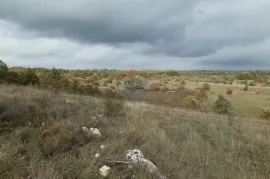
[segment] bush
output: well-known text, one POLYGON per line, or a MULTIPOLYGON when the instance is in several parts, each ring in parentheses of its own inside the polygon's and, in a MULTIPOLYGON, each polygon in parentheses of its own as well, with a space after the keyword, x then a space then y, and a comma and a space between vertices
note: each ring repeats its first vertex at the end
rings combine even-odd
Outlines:
POLYGON ((17 84, 20 84, 21 78, 21 77, 18 73, 11 71, 10 73, 9 71, 6 77, 5 80, 7 83, 17 84))
POLYGON ((257 88, 255 92, 255 94, 259 95, 261 93, 259 88, 257 88))
POLYGON ((231 89, 227 89, 226 95, 227 94, 228 95, 232 95, 233 94, 233 90, 231 89))
POLYGON ((95 81, 91 84, 94 86, 100 86, 100 83, 96 81, 95 81))
POLYGON ((253 80, 254 78, 251 73, 240 73, 236 78, 239 80, 253 80))
POLYGON ((257 85, 253 82, 251 82, 250 81, 249 86, 255 86, 257 85))
POLYGON ((117 81, 116 84, 118 86, 123 84, 119 81, 117 81))
POLYGON ((8 67, 1 59, 0 62, 0 79, 4 79, 7 75, 8 71, 8 67))
POLYGON ((248 91, 248 85, 245 85, 244 90, 243 88, 244 91, 248 91))
POLYGON ((124 85, 126 89, 142 89, 144 86, 144 78, 138 75, 134 76, 132 76, 124 78, 124 85))
POLYGON ((230 102, 226 99, 225 98, 224 96, 220 95, 219 94, 218 98, 215 103, 213 108, 214 112, 218 113, 219 114, 229 115, 232 114, 232 107, 230 102))
POLYGON ((151 84, 149 90, 150 91, 160 91, 161 89, 158 84, 151 84))
POLYGON ((183 79, 180 83, 182 85, 186 85, 186 83, 183 79))
POLYGON ((34 69, 29 69, 31 68, 27 69, 24 73, 23 71, 22 78, 22 82, 21 80, 20 84, 25 85, 33 84, 31 85, 39 84, 39 79, 34 69))
POLYGON ((187 103, 186 103, 185 107, 191 109, 196 109, 200 108, 200 105, 198 101, 196 101, 196 99, 192 96, 190 95, 186 97, 186 99, 187 103))
POLYGON ((40 76, 40 87, 47 89, 54 90, 55 92, 62 91, 66 91, 70 85, 70 83, 64 74, 61 74, 61 71, 57 69, 53 69, 48 72, 43 72, 40 76))
POLYGON ((8 69, 8 65, 7 67, 6 63, 4 63, 1 59, 0 61, 0 70, 6 71, 7 73, 8 69))
POLYGON ((266 81, 268 82, 265 82, 264 86, 265 86, 269 87, 270 85, 270 81, 266 81))
POLYGON ((104 111, 106 116, 111 117, 120 116, 124 115, 124 105, 123 101, 119 100, 110 99, 106 99, 104 103, 105 103, 105 107, 104 111))
POLYGON ((210 91, 210 85, 208 83, 204 83, 202 87, 202 89, 207 90, 205 91, 210 91))
POLYGON ((104 93, 104 95, 103 93, 104 97, 109 98, 113 98, 117 95, 116 94, 112 89, 108 88, 107 88, 104 93))
POLYGON ((223 81, 223 84, 228 84, 228 82, 227 81, 223 81))
POLYGON ((261 116, 260 117, 267 120, 270 120, 270 108, 261 108, 262 112, 261 116))
POLYGON ((112 80, 114 79, 110 78, 104 81, 107 83, 112 83, 114 81, 112 80))
POLYGON ((208 97, 207 90, 204 88, 200 88, 200 92, 198 96, 200 98, 204 99, 208 99, 208 97))

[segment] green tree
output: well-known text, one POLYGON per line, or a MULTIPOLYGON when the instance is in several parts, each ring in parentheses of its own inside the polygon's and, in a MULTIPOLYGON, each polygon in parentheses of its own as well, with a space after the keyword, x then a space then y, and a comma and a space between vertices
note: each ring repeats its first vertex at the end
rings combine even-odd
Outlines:
POLYGON ((5 79, 8 74, 8 67, 1 59, 0 62, 0 78, 1 80, 5 79))
POLYGON ((123 82, 124 82, 124 84, 125 88, 130 89, 142 89, 144 86, 144 78, 138 75, 134 76, 126 77, 123 82))
POLYGON ((219 95, 218 98, 215 103, 214 106, 213 110, 217 113, 220 114, 229 115, 227 114, 232 114, 232 106, 230 102, 230 101, 227 100, 223 95, 219 95))
POLYGON ((36 74, 35 70, 33 69, 28 68, 24 73, 23 71, 21 84, 23 85, 27 85, 32 84, 32 85, 39 84, 39 78, 36 74))

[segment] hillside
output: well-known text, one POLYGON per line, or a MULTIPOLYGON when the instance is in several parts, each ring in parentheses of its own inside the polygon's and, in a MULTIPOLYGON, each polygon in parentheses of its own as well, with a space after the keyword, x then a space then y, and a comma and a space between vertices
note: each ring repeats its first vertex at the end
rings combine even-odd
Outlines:
MULTIPOLYGON (((124 160, 126 151, 130 149, 140 149, 148 159, 152 161, 164 175, 172 179, 203 178, 207 179, 212 178, 259 178, 264 179, 270 177, 270 145, 269 141, 270 131, 269 122, 257 120, 234 118, 232 127, 227 124, 226 117, 217 115, 169 108, 157 107, 143 103, 126 103, 123 110, 123 115, 108 117, 104 116, 104 104, 102 99, 84 96, 65 94, 56 94, 45 91, 41 91, 27 87, 1 86, 0 97, 0 123, 1 129, 0 144, 0 178, 36 178, 40 179, 63 178, 76 178, 80 179, 93 178, 100 178, 99 169, 107 161, 124 160), (99 129, 102 135, 100 138, 86 135, 81 131, 81 126, 94 127, 99 129), (99 145, 106 145, 104 150, 99 149, 99 145), (101 153, 99 158, 94 157, 96 153, 101 153)), ((111 165, 112 171, 109 178, 115 179, 120 178, 151 178, 152 176, 143 170, 130 171, 124 166, 111 165)))

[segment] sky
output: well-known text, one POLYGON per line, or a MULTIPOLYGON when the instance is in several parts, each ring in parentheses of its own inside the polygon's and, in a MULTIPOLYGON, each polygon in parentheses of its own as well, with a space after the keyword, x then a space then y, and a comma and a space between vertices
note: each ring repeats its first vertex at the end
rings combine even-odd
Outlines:
POLYGON ((270 0, 139 0, 19 0, 0 0, 0 58, 11 67, 15 66, 76 69, 135 69, 142 70, 146 69, 161 70, 255 70, 270 70, 270 0))

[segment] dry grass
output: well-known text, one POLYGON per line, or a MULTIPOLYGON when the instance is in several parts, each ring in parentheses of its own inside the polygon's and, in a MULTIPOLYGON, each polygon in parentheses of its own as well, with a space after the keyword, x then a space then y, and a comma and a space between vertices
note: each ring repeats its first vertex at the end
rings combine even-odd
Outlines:
MULTIPOLYGON (((90 97, 62 94, 50 94, 49 92, 11 86, 1 86, 1 95, 0 126, 10 130, 2 131, 0 138, 0 178, 36 178, 40 179, 63 178, 77 179, 92 178, 99 178, 98 169, 106 160, 122 160, 127 149, 139 148, 147 158, 154 162, 161 171, 170 179, 179 179, 198 178, 202 179, 221 178, 237 179, 244 178, 265 179, 270 177, 270 126, 268 121, 235 118, 232 126, 228 126, 226 117, 212 114, 208 114, 177 109, 152 106, 144 103, 128 103, 124 108, 125 116, 121 116, 97 118, 91 118, 104 113, 104 104, 102 100, 90 97), (80 126, 95 127, 99 128, 102 134, 101 138, 86 137, 80 130, 80 126), (43 136, 40 131, 43 122, 52 132, 43 136), (98 149, 101 143, 107 146, 103 152, 98 149), (100 153, 101 157, 97 159, 93 158, 96 152, 100 153), (66 100, 72 100, 75 102, 66 104, 66 100)), ((110 179, 132 178, 132 173, 125 169, 113 167, 110 179)), ((152 177, 142 170, 137 172, 135 178, 139 179, 152 177)))

